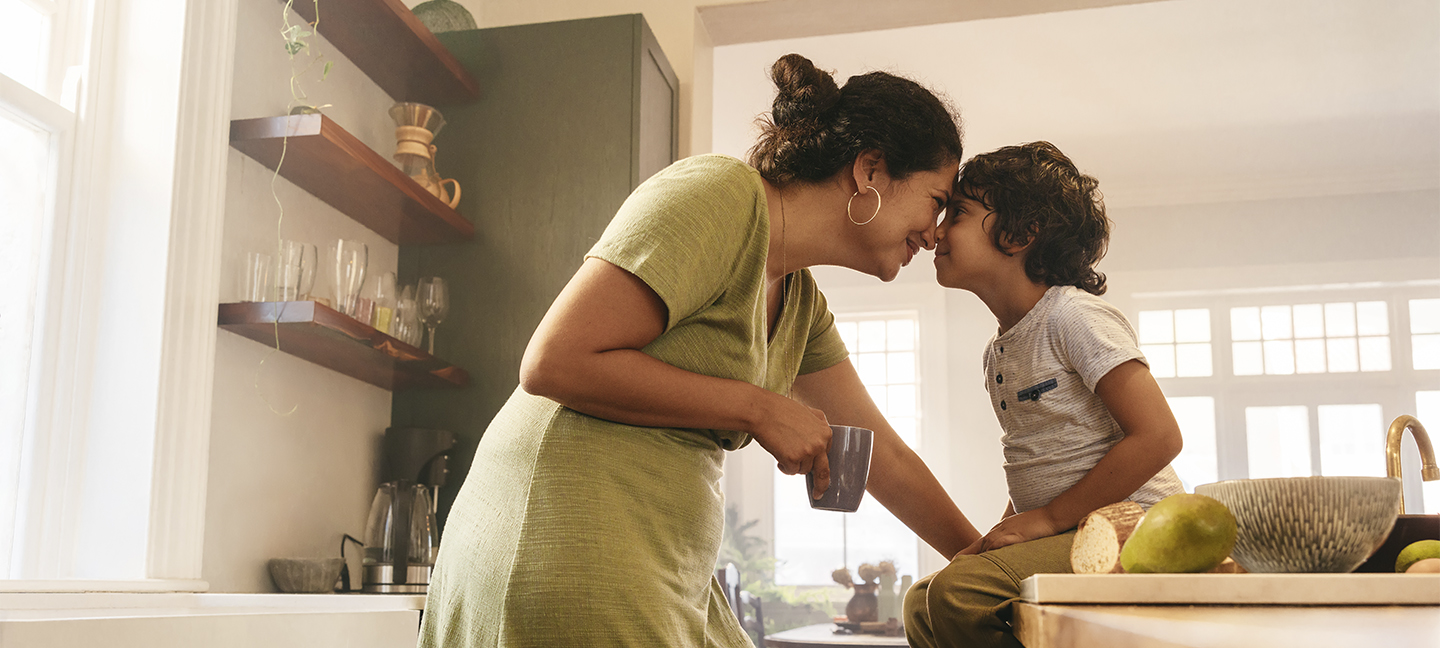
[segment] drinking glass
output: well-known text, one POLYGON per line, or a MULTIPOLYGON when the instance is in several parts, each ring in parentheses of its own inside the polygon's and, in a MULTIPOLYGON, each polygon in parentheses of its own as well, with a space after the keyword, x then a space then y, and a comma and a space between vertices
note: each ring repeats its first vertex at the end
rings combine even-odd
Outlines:
POLYGON ((401 341, 416 347, 420 342, 420 322, 416 304, 414 286, 405 286, 397 300, 391 323, 391 335, 401 341))
POLYGON ((434 355, 434 338, 436 326, 444 321, 449 309, 448 287, 443 279, 438 277, 429 277, 420 279, 417 288, 417 302, 421 318, 428 329, 429 335, 428 353, 434 355))
POLYGON ((295 241, 283 240, 278 243, 273 286, 274 296, 277 301, 294 301, 300 298, 303 273, 304 245, 295 241))
POLYGON ((316 245, 307 243, 300 243, 302 252, 301 271, 298 295, 298 300, 311 300, 314 296, 314 288, 319 269, 318 251, 316 245))
POLYGON ((371 325, 382 333, 390 334, 390 326, 395 306, 395 290, 396 278, 394 272, 386 272, 378 276, 373 295, 374 311, 371 325))
POLYGON ((342 239, 337 241, 335 248, 334 267, 335 293, 338 310, 352 317, 356 317, 358 298, 365 281, 368 259, 368 248, 363 242, 342 239))
POLYGON ((270 286, 270 274, 272 267, 270 255, 258 252, 246 253, 244 271, 242 277, 241 301, 248 302, 263 302, 269 300, 270 286))

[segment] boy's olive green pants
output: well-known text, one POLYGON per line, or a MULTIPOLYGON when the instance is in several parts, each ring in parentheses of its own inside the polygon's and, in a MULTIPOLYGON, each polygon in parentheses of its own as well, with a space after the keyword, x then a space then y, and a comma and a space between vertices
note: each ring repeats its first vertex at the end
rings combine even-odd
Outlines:
POLYGON ((904 624, 909 645, 915 648, 960 648, 1021 647, 1011 630, 1012 605, 1019 597, 1021 580, 1038 573, 1070 573, 1070 551, 1075 531, 1005 547, 978 555, 957 556, 947 567, 918 581, 906 594, 904 604, 904 624))

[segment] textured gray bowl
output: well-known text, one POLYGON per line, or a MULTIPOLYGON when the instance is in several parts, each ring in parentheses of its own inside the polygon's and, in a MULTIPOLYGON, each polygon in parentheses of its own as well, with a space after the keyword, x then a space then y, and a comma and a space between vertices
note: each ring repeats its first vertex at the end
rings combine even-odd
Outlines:
POLYGON ((274 583, 281 592, 290 593, 332 593, 344 563, 342 558, 276 558, 268 561, 268 569, 274 583))
POLYGON ((1398 479, 1383 477, 1298 477, 1223 481, 1196 487, 1195 493, 1214 498, 1227 506, 1236 518, 1239 533, 1231 557, 1251 573, 1349 573, 1365 561, 1383 542, 1390 532, 1397 517, 1401 485, 1398 479))

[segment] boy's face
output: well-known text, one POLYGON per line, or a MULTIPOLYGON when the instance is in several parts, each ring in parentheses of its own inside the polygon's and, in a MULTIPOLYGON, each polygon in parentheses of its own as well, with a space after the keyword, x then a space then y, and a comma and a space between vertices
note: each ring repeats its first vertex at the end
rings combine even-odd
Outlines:
POLYGON ((1006 255, 996 247, 991 236, 991 229, 995 220, 994 214, 980 203, 967 197, 960 196, 949 207, 937 230, 935 255, 936 279, 942 286, 973 291, 975 287, 994 281, 1013 258, 1006 255))

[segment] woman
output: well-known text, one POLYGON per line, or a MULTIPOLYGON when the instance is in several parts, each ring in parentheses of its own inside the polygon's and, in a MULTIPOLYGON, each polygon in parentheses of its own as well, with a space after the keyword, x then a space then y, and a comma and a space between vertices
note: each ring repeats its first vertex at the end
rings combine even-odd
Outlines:
POLYGON ((922 248, 932 249, 937 219, 948 200, 962 150, 954 115, 933 94, 911 81, 880 72, 854 77, 842 89, 807 59, 791 53, 771 68, 778 91, 772 117, 746 164, 724 156, 700 156, 677 162, 635 190, 538 327, 522 361, 520 386, 488 428, 450 516, 423 617, 421 646, 748 646, 712 574, 722 534, 723 500, 719 487, 724 452, 755 440, 787 475, 815 471, 817 495, 828 485, 828 420, 876 431, 868 492, 945 556, 952 556, 979 537, 925 466, 885 421, 860 382, 807 266, 825 264, 847 266, 888 281, 922 248))

